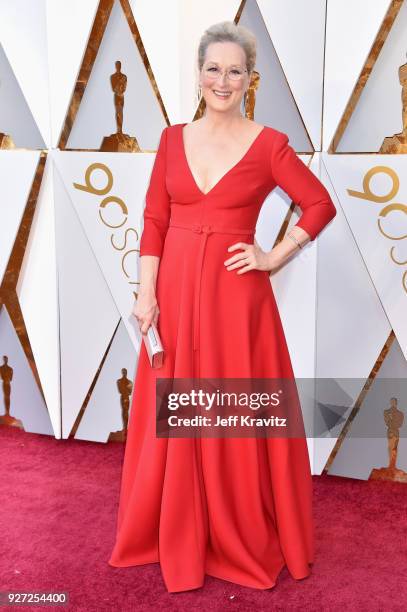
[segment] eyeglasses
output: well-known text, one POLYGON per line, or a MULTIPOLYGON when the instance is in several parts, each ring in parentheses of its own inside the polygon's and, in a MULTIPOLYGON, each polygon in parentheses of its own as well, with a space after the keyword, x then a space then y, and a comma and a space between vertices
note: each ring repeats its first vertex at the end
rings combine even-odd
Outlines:
MULTIPOLYGON (((203 69, 204 76, 209 79, 214 80, 218 79, 223 73, 218 66, 214 65, 210 65, 208 66, 204 66, 203 69)), ((245 72, 248 70, 236 67, 232 67, 225 71, 228 79, 231 80, 238 81, 242 79, 245 72)))

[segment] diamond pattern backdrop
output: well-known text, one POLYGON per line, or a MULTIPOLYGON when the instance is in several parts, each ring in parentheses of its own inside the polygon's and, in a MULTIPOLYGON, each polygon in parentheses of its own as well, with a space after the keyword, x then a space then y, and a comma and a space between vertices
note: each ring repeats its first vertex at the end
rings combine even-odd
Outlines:
MULTIPOLYGON (((337 218, 321 234, 271 279, 283 322, 296 377, 337 379, 342 403, 333 407, 322 395, 317 399, 329 413, 326 435, 308 441, 313 470, 366 479, 373 468, 386 462, 386 435, 372 443, 367 438, 361 443, 349 435, 351 423, 363 424, 386 408, 372 391, 382 378, 404 380, 407 375, 407 156, 407 3, 402 0, 355 0, 350 4, 337 0, 263 0, 209 0, 203 4, 186 0, 37 0, 0 0, 0 376, 11 381, 10 393, 3 384, 0 411, 2 423, 59 438, 123 441, 141 338, 131 312, 138 288, 138 253, 145 194, 160 133, 165 125, 192 120, 201 112, 196 106, 196 53, 199 37, 210 24, 227 19, 249 26, 258 39, 257 70, 260 76, 253 110, 255 120, 286 132, 299 156, 325 184, 337 206, 337 218), (125 85, 122 134, 118 135, 111 79, 118 68, 125 85)), ((278 187, 265 201, 259 217, 256 237, 263 248, 269 250, 297 220, 300 210, 278 187)), ((407 471, 407 441, 401 436, 398 451, 398 466, 407 471)))

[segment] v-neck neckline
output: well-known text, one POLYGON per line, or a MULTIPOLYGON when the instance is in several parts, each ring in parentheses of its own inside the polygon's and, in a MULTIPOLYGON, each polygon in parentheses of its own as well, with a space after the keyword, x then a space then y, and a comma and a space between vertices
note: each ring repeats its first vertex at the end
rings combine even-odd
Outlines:
POLYGON ((188 123, 181 123, 179 132, 180 134, 181 147, 185 164, 191 177, 195 187, 201 195, 202 197, 206 197, 221 183, 242 163, 252 150, 255 144, 266 129, 266 126, 263 127, 253 140, 248 148, 244 154, 233 166, 228 169, 212 187, 209 191, 205 192, 201 190, 193 174, 187 158, 183 134, 183 129, 188 123))

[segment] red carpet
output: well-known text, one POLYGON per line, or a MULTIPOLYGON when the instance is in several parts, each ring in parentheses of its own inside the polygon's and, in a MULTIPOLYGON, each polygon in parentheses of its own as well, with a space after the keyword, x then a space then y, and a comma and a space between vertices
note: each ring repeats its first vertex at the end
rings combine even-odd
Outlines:
POLYGON ((116 610, 123 611, 163 609, 242 610, 342 610, 346 608, 365 610, 404 610, 407 599, 407 487, 401 484, 370 482, 327 476, 314 477, 314 506, 316 529, 316 559, 311 576, 301 581, 294 581, 284 568, 275 587, 265 592, 237 586, 208 576, 202 589, 181 593, 167 593, 157 564, 122 569, 110 567, 107 562, 113 545, 123 451, 121 443, 102 444, 70 440, 61 441, 0 426, 1 496, 1 522, 0 591, 68 591, 70 599, 69 606, 18 606, 22 610, 116 610))

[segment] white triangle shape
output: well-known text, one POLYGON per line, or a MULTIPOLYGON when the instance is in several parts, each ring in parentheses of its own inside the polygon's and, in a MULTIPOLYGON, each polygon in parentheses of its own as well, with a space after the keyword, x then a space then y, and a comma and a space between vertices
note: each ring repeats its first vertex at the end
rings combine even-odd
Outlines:
POLYGON ((53 425, 56 437, 61 438, 60 368, 57 273, 56 258, 54 198, 52 160, 47 157, 30 233, 16 289, 39 376, 53 425))
POLYGON ((56 207, 56 230, 60 323, 61 369, 62 423, 62 437, 68 436, 102 359, 119 319, 119 314, 78 218, 67 193, 58 171, 54 175, 54 183, 56 207))
MULTIPOLYGON (((12 368, 12 378, 10 384, 10 416, 22 422, 24 431, 53 436, 53 426, 56 435, 58 430, 58 423, 52 418, 52 423, 42 395, 15 330, 5 307, 0 309, 0 334, 1 356, 0 368, 4 367, 5 363, 4 356, 8 357, 7 367, 12 368)), ((5 414, 4 393, 4 385, 0 391, 1 415, 5 414)))
POLYGON ((326 6, 324 2, 305 2, 301 0, 292 0, 288 2, 284 0, 257 0, 260 10, 293 95, 311 139, 315 150, 321 150, 321 137, 324 59, 326 6))
POLYGON ((38 152, 0 150, 0 172, 1 176, 0 187, 1 240, 0 243, 0 282, 2 281, 17 234, 26 205, 38 164, 40 153, 38 152))

